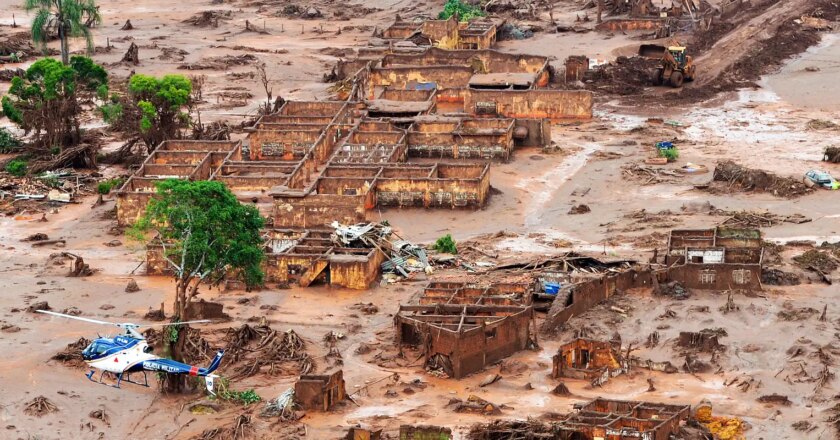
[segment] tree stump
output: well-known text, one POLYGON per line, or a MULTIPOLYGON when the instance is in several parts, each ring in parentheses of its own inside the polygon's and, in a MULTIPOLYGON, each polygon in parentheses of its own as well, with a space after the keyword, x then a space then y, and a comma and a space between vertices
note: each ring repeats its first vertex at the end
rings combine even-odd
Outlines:
POLYGON ((130 63, 135 65, 139 64, 139 48, 133 41, 121 61, 122 62, 130 63))

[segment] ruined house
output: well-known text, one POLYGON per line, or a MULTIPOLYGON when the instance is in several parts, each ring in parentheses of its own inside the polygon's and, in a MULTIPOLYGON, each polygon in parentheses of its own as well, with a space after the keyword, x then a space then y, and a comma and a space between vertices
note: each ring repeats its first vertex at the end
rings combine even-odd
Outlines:
POLYGON ((653 287, 657 283, 667 282, 668 270, 655 271, 647 269, 638 269, 634 268, 620 273, 609 272, 601 277, 563 286, 555 297, 552 303, 545 320, 541 327, 543 331, 549 331, 566 322, 573 316, 579 316, 594 306, 606 300, 610 297, 618 293, 637 288, 653 287))
POLYGON ((687 288, 716 290, 739 289, 761 290, 760 280, 763 254, 760 231, 755 229, 741 229, 717 227, 712 229, 682 230, 674 230, 670 233, 665 263, 669 268, 668 279, 679 281, 687 288))
POLYGON ((318 375, 302 375, 295 384, 295 401, 299 407, 305 410, 324 411, 328 411, 338 404, 347 399, 347 395, 342 370, 338 370, 330 374, 318 375))
MULTIPOLYGON (((379 277, 381 263, 387 258, 383 252, 389 246, 383 241, 359 247, 350 247, 332 240, 332 229, 286 229, 272 228, 263 231, 265 258, 262 263, 266 283, 275 283, 283 285, 295 284, 303 287, 318 284, 362 290, 366 289, 379 277)), ((170 273, 170 266, 164 258, 164 246, 159 242, 153 239, 146 247, 146 273, 151 276, 170 273)), ((235 277, 228 281, 228 287, 236 286, 235 277)))
POLYGON ((118 225, 128 226, 134 223, 145 211, 146 206, 156 191, 155 184, 164 179, 209 180, 214 172, 226 161, 237 161, 242 159, 241 145, 240 141, 209 141, 169 140, 161 143, 144 161, 139 168, 115 193, 118 225))
POLYGON ((496 26, 491 20, 476 20, 460 23, 455 17, 445 20, 439 20, 407 21, 397 17, 394 23, 383 30, 380 36, 388 45, 398 45, 402 42, 410 42, 418 46, 428 47, 432 46, 447 49, 486 49, 492 47, 496 41, 496 26))
POLYGON ((591 381, 596 385, 601 385, 611 378, 627 372, 630 365, 621 357, 620 349, 609 342, 578 338, 561 346, 553 357, 552 379, 567 378, 583 379, 591 381))
POLYGON ((469 305, 436 304, 432 305, 401 305, 395 317, 396 342, 401 351, 407 347, 413 347, 423 353, 426 368, 439 369, 452 378, 460 379, 504 358, 535 344, 536 333, 531 327, 534 322, 533 308, 526 306, 469 305))
POLYGON ((455 281, 432 281, 425 287, 422 295, 419 299, 419 305, 447 304, 470 305, 531 305, 535 287, 533 283, 494 283, 490 284, 455 281))
POLYGON ((557 415, 556 421, 549 422, 500 420, 484 425, 475 426, 468 435, 469 440, 498 440, 534 438, 549 440, 667 440, 680 431, 680 427, 690 417, 690 406, 638 401, 627 401, 598 398, 578 407, 576 413, 557 415), (513 435, 514 429, 517 434, 513 435))
POLYGON ((379 277, 380 265, 386 257, 382 251, 383 242, 379 247, 346 247, 331 240, 332 230, 294 230, 272 229, 265 232, 266 241, 265 245, 266 257, 264 264, 265 281, 270 283, 293 284, 305 287, 315 283, 361 290, 366 289, 379 277))
POLYGON ((376 55, 367 55, 365 64, 352 76, 353 88, 348 94, 349 99, 361 101, 376 99, 384 89, 409 90, 435 90, 435 103, 439 113, 448 112, 460 112, 483 117, 487 116, 528 120, 582 118, 587 119, 592 117, 592 95, 590 91, 572 90, 559 90, 547 88, 552 73, 547 58, 542 56, 503 53, 490 49, 468 50, 448 50, 431 47, 422 51, 412 50, 387 52, 376 55))

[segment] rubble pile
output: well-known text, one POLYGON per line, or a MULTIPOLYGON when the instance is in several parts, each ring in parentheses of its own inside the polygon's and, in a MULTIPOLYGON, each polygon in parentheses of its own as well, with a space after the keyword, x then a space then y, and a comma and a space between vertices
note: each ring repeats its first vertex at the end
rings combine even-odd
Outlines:
POLYGON ((619 56, 614 62, 597 67, 588 72, 585 79, 586 88, 592 90, 610 94, 623 95, 634 95, 642 93, 645 86, 650 84, 653 73, 659 65, 660 61, 638 56, 628 57, 619 56))
POLYGON ((253 54, 244 54, 242 55, 228 55, 203 58, 194 63, 180 64, 177 69, 186 70, 228 70, 231 66, 250 65, 258 60, 253 54))
POLYGON ((86 365, 82 356, 82 352, 91 342, 89 339, 82 337, 75 342, 68 344, 66 348, 60 352, 52 356, 51 359, 58 361, 71 368, 84 368, 86 365))
POLYGON ((41 417, 47 414, 59 411, 58 407, 54 403, 44 396, 38 396, 26 404, 24 408, 25 413, 32 416, 41 417))
POLYGON ((226 336, 228 365, 234 365, 231 380, 261 373, 272 375, 287 375, 307 374, 314 369, 314 361, 306 350, 306 344, 295 331, 290 329, 284 332, 280 332, 265 325, 250 326, 247 323, 236 329, 229 329, 226 336), (289 364, 295 365, 290 370, 289 364))
POLYGON ((713 181, 727 183, 726 190, 730 192, 733 187, 746 192, 768 192, 780 197, 793 198, 806 194, 812 191, 804 182, 788 177, 783 177, 761 170, 747 168, 730 161, 720 162, 715 168, 713 181))
POLYGON ((199 27, 219 27, 219 20, 230 20, 233 15, 233 11, 227 10, 209 10, 207 11, 202 11, 183 21, 183 23, 199 27))
POLYGON ((727 211, 718 209, 714 209, 711 213, 713 215, 725 216, 729 217, 719 224, 723 226, 742 228, 752 228, 769 227, 783 223, 789 223, 800 224, 810 222, 811 219, 800 214, 796 214, 785 216, 772 213, 765 211, 749 211, 745 210, 739 211, 727 211))

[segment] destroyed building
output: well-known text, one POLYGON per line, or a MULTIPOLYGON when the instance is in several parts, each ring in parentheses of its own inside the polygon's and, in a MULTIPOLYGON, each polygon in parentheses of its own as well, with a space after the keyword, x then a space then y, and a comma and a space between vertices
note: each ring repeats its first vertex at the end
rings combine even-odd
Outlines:
POLYGON ((305 410, 324 411, 328 411, 338 404, 347 399, 347 394, 342 370, 338 370, 330 374, 316 375, 302 375, 295 384, 294 389, 295 401, 299 407, 305 410))
POLYGON ((598 398, 576 408, 576 413, 557 415, 556 421, 549 422, 527 421, 527 422, 500 420, 486 424, 477 425, 472 428, 467 438, 471 440, 496 440, 536 438, 551 440, 628 440, 635 439, 658 440, 667 440, 680 431, 680 426, 690 417, 690 406, 637 401, 627 401, 598 398))
POLYGON ((534 322, 533 308, 526 306, 472 305, 436 304, 432 305, 401 305, 395 317, 396 342, 401 351, 407 347, 413 347, 423 353, 425 368, 442 370, 449 377, 459 379, 482 369, 487 366, 535 344, 536 332, 531 327, 534 322))
MULTIPOLYGON (((362 290, 368 288, 380 275, 383 263, 411 251, 411 245, 403 240, 396 240, 397 249, 390 240, 392 232, 390 228, 379 224, 368 224, 347 226, 336 223, 332 229, 285 229, 273 228, 264 230, 262 234, 264 241, 263 247, 266 257, 262 263, 266 283, 275 283, 287 286, 293 284, 303 287, 318 284, 362 290)), ((146 274, 158 275, 170 272, 169 264, 164 257, 164 245, 157 240, 152 240, 146 247, 146 274)), ((235 285, 235 278, 228 281, 229 288, 235 285)))
POLYGON ((146 206, 156 190, 155 185, 158 181, 169 178, 195 180, 210 180, 213 172, 226 162, 236 162, 242 160, 241 143, 237 141, 204 141, 168 140, 160 144, 146 159, 139 168, 123 185, 116 193, 117 220, 120 226, 128 226, 134 223, 145 211, 146 206))
POLYGON ((384 34, 403 39, 419 32, 430 37, 430 45, 409 50, 371 49, 358 52, 362 62, 351 73, 343 101, 287 102, 275 113, 262 116, 249 131, 246 141, 167 141, 161 144, 117 193, 117 219, 120 226, 129 226, 142 214, 160 179, 216 180, 222 182, 243 202, 254 203, 275 227, 317 229, 335 221, 351 224, 365 221, 374 208, 482 208, 490 195, 489 160, 508 161, 517 146, 545 146, 551 142, 551 119, 592 118, 592 92, 546 88, 552 74, 547 57, 504 53, 487 48, 495 41, 495 26, 480 21, 462 25, 453 20, 431 20, 416 25, 398 22, 384 34), (414 158, 437 159, 441 162, 410 162, 414 158), (453 38, 464 45, 440 43, 453 38))
POLYGON ((697 229, 673 230, 669 235, 667 255, 664 262, 669 268, 668 279, 680 281, 686 288, 716 290, 739 289, 761 290, 762 286, 760 281, 763 251, 760 231, 755 229, 741 229, 717 227, 712 229, 697 229))
POLYGON ((490 284, 455 281, 432 281, 425 287, 422 295, 419 299, 419 305, 426 305, 441 304, 454 305, 532 305, 534 290, 534 283, 494 283, 490 284))
POLYGON ((565 378, 585 379, 591 381, 596 385, 601 385, 611 378, 627 372, 630 365, 622 358, 620 351, 620 346, 616 347, 610 342, 582 338, 578 338, 570 342, 563 344, 552 358, 553 364, 551 376, 556 379, 565 378))

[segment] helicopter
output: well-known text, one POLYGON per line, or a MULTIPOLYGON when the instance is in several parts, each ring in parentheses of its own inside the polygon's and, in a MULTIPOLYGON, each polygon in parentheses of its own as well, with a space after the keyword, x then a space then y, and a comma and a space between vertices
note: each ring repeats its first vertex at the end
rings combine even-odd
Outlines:
POLYGON ((122 382, 149 387, 146 371, 161 372, 167 374, 186 374, 205 378, 206 388, 211 395, 215 395, 213 388, 215 378, 219 377, 213 373, 219 366, 225 350, 219 350, 206 369, 154 355, 144 336, 136 330, 141 327, 165 326, 212 322, 208 320, 199 320, 162 324, 153 324, 141 325, 130 323, 117 323, 75 316, 43 310, 37 310, 41 313, 103 325, 115 326, 125 330, 125 334, 110 338, 100 337, 92 341, 82 352, 83 361, 93 368, 85 376, 93 382, 105 385, 110 385, 102 381, 105 372, 115 374, 117 381, 112 387, 120 388, 122 382), (143 382, 132 380, 131 373, 143 373, 143 382), (96 369, 102 370, 98 380, 93 379, 96 369))

